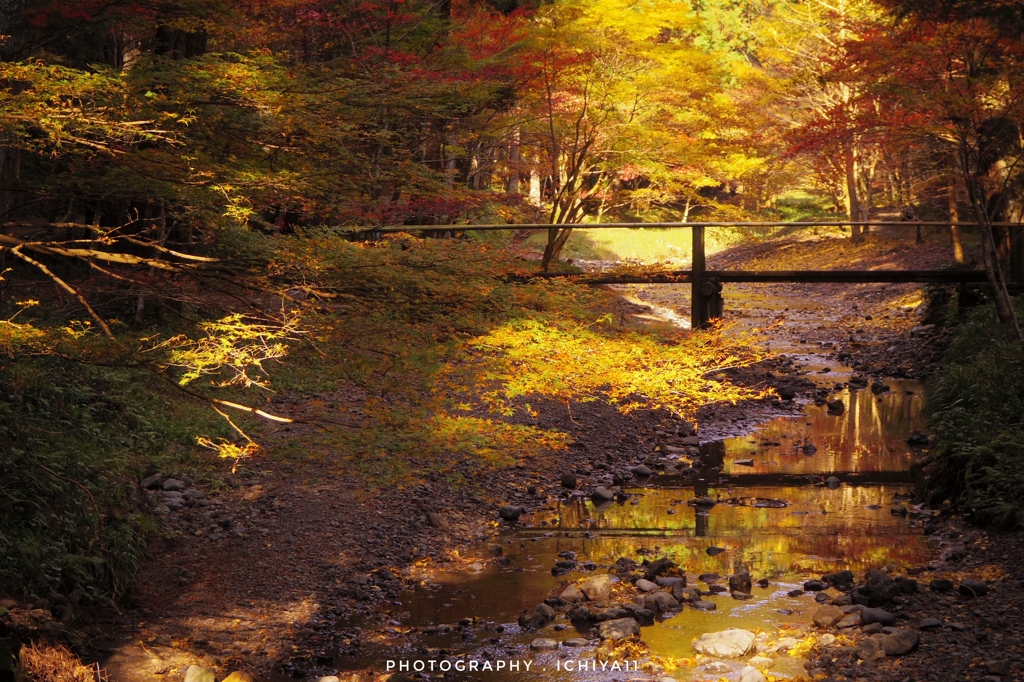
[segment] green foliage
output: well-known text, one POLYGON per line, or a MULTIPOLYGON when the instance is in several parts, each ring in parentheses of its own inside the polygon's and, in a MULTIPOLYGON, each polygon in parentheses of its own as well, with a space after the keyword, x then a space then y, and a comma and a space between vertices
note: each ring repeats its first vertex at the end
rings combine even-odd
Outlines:
POLYGON ((147 536, 154 526, 137 503, 136 480, 157 469, 181 471, 198 465, 187 454, 197 429, 217 430, 219 426, 193 407, 171 401, 132 372, 84 366, 55 358, 22 357, 0 368, 0 585, 9 594, 66 595, 86 602, 124 594, 145 553, 147 536))
POLYGON ((992 306, 971 309, 961 319, 946 355, 946 364, 928 384, 929 419, 940 444, 935 454, 936 468, 929 481, 929 494, 934 501, 950 499, 979 523, 1008 527, 1024 526, 1024 504, 1019 493, 1024 487, 1024 354, 1018 341, 1008 337, 997 321, 992 306))

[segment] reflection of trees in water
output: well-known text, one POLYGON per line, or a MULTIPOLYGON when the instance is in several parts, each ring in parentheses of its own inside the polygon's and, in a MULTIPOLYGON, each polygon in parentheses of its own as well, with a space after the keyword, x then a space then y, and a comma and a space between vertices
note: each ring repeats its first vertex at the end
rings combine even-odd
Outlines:
MULTIPOLYGON (((750 473, 785 472, 800 473, 843 471, 906 471, 916 459, 909 451, 904 440, 912 430, 924 428, 919 397, 905 395, 905 387, 917 384, 893 381, 891 392, 876 396, 867 389, 852 391, 844 397, 846 408, 841 416, 829 415, 825 407, 808 407, 806 414, 799 417, 775 419, 752 436, 729 439, 726 443, 731 459, 751 457, 755 460, 755 468, 742 470, 750 473), (793 447, 807 438, 819 448, 814 455, 808 456, 793 447), (779 446, 761 447, 760 442, 778 442, 779 446)), ((739 473, 739 467, 730 467, 731 473, 739 473)))
POLYGON ((882 485, 831 489, 815 486, 762 487, 731 490, 697 486, 693 494, 687 489, 653 489, 645 491, 639 505, 615 504, 600 511, 578 499, 561 506, 559 528, 567 530, 592 530, 599 536, 579 539, 587 556, 600 563, 613 562, 620 556, 636 557, 636 549, 659 547, 689 571, 714 571, 733 570, 742 563, 766 575, 783 573, 792 570, 833 570, 838 563, 858 570, 887 563, 916 563, 931 556, 926 538, 910 530, 905 520, 889 514, 889 503, 895 493, 906 491, 906 487, 882 485), (784 509, 718 504, 705 514, 685 502, 706 493, 713 497, 782 498, 791 505, 784 509), (705 550, 713 545, 727 548, 728 553, 710 558, 705 550), (865 509, 869 505, 881 505, 879 510, 865 509))

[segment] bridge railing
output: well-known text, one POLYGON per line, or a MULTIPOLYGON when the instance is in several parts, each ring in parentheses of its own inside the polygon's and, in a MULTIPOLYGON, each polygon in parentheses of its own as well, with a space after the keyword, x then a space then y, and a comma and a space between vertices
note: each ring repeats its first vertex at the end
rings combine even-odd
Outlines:
MULTIPOLYGON (((468 232, 473 231, 580 229, 652 228, 692 230, 692 269, 640 274, 581 275, 574 273, 535 273, 532 277, 572 277, 581 283, 594 284, 659 283, 689 283, 691 287, 691 323, 694 328, 706 327, 712 319, 723 316, 724 304, 721 294, 723 284, 730 282, 775 282, 916 283, 966 283, 987 281, 984 270, 822 270, 726 271, 708 270, 706 266, 705 233, 706 228, 755 228, 778 227, 802 228, 839 227, 899 227, 906 228, 937 227, 977 227, 979 222, 902 220, 898 221, 803 221, 623 222, 573 225, 538 223, 526 224, 407 225, 351 230, 357 234, 376 235, 401 232, 428 231, 468 232)), ((1024 249, 1015 248, 1011 262, 1011 282, 1024 285, 1024 259, 1016 253, 1024 249)), ((992 226, 1009 228, 1014 242, 1020 242, 1023 237, 1020 223, 996 222, 992 226)))

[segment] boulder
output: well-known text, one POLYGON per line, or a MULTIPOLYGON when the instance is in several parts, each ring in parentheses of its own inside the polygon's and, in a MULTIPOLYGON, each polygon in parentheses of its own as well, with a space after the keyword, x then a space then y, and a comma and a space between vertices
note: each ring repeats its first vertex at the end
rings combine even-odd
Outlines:
POLYGON ((590 642, 584 638, 570 638, 562 642, 563 645, 569 647, 584 647, 589 646, 590 642))
POLYGON ((542 603, 536 607, 535 611, 543 617, 545 621, 549 622, 555 619, 556 615, 555 611, 552 607, 547 604, 542 603))
POLYGON ((163 473, 157 472, 143 479, 140 484, 143 489, 154 489, 159 488, 164 476, 163 473))
POLYGON ((820 580, 808 580, 803 585, 803 589, 806 591, 821 591, 827 589, 828 585, 824 581, 820 580))
POLYGON ((247 672, 241 671, 234 671, 221 681, 223 682, 255 682, 255 678, 247 672))
POLYGON ((676 568, 676 564, 668 558, 663 557, 646 566, 645 575, 644 577, 648 580, 653 581, 664 572, 672 568, 676 568))
POLYGON ((888 635, 880 634, 876 634, 862 640, 856 647, 855 651, 858 658, 864 661, 871 662, 880 660, 886 656, 885 645, 888 635))
POLYGON ((686 580, 685 576, 660 576, 654 581, 658 586, 673 589, 678 585, 685 587, 686 585, 686 580))
POLYGON ((650 468, 643 464, 641 464, 630 468, 630 472, 636 476, 640 478, 644 478, 652 476, 653 472, 650 468))
POLYGON ((560 593, 559 597, 564 601, 570 603, 575 603, 584 600, 585 597, 582 591, 574 584, 570 584, 560 593))
POLYGON ((712 611, 717 609, 717 605, 715 602, 707 600, 700 600, 693 602, 691 602, 691 606, 698 610, 705 611, 712 611))
POLYGON ((970 597, 979 597, 988 593, 989 589, 987 584, 979 580, 968 578, 964 578, 959 587, 959 591, 962 595, 970 597))
POLYGON ((922 630, 926 630, 937 629, 942 627, 942 621, 936 618, 924 618, 918 623, 918 628, 922 630))
POLYGON ((643 597, 643 605, 647 608, 651 609, 659 613, 675 610, 679 608, 680 604, 671 594, 661 591, 648 594, 643 597))
POLYGON ((607 574, 598 574, 586 578, 579 583, 579 587, 588 601, 601 601, 606 600, 610 597, 612 584, 611 577, 607 574))
POLYGON ((551 651, 559 648, 559 644, 556 640, 548 638, 537 638, 532 641, 530 645, 531 650, 538 651, 551 651))
POLYGON ((883 645, 884 652, 888 656, 897 656, 905 654, 916 649, 920 641, 920 636, 916 631, 907 629, 898 629, 887 635, 883 645))
POLYGON ((180 492, 185 490, 187 486, 182 481, 173 478, 169 478, 164 481, 161 488, 165 491, 171 491, 180 492))
POLYGON ((846 615, 840 607, 830 605, 826 605, 817 609, 812 618, 813 622, 820 627, 827 628, 834 626, 846 615))
POLYGON ((641 577, 635 584, 638 589, 643 592, 652 592, 658 590, 659 586, 655 583, 641 577))
POLYGON ((694 588, 676 584, 672 589, 673 596, 680 602, 694 602, 699 601, 702 595, 700 589, 694 588))
POLYGON ((578 483, 576 476, 570 473, 567 473, 562 476, 561 481, 561 485, 565 488, 570 489, 574 489, 577 487, 578 483))
POLYGON ((892 625, 895 621, 895 615, 881 608, 865 608, 860 611, 861 622, 865 624, 876 623, 880 623, 884 626, 892 625))
POLYGON ((640 627, 636 620, 632 618, 621 618, 601 623, 599 627, 599 634, 602 639, 609 640, 619 640, 627 638, 631 636, 640 634, 640 627))
POLYGON ((749 665, 743 668, 740 673, 739 682, 768 682, 767 677, 756 667, 749 665))
POLYGON ((936 592, 947 592, 952 590, 954 586, 951 580, 942 578, 932 579, 929 585, 929 590, 936 592))
POLYGON ((502 505, 499 509, 499 515, 501 519, 511 522, 517 520, 525 511, 523 507, 511 505, 502 505))
POLYGON ((732 628, 722 631, 704 634, 693 641, 693 647, 697 652, 705 655, 723 658, 740 658, 750 653, 756 647, 756 637, 754 633, 746 630, 732 628))
POLYGON ((827 583, 838 588, 849 587, 853 585, 855 578, 854 573, 850 569, 836 572, 823 575, 822 580, 827 583))
POLYGON ((591 499, 597 503, 613 501, 615 497, 613 493, 603 486, 599 486, 593 490, 591 494, 591 499))
POLYGON ((214 669, 207 667, 196 665, 190 665, 185 671, 184 678, 184 682, 216 682, 216 673, 214 669))
POLYGON ((729 577, 729 590, 733 592, 751 593, 752 589, 752 581, 749 573, 738 573, 729 577))

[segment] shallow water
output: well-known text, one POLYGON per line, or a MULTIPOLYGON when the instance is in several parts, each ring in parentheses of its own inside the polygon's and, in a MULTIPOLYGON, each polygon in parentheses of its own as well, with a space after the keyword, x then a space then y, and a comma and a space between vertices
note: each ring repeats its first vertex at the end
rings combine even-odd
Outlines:
MULTIPOLYGON (((501 562, 478 562, 474 571, 439 575, 434 582, 404 594, 390 609, 393 628, 364 645, 364 656, 336 663, 388 673, 386 660, 428 661, 505 659, 531 663, 530 672, 446 672, 443 679, 533 680, 554 679, 651 679, 647 672, 565 672, 563 662, 592 659, 594 646, 542 654, 529 651, 529 642, 540 636, 562 641, 582 636, 562 615, 541 631, 521 632, 515 622, 521 611, 534 608, 563 583, 590 574, 578 571, 557 579, 550 574, 560 552, 575 551, 578 562, 593 561, 601 573, 619 558, 670 557, 685 570, 689 585, 699 585, 697 575, 715 572, 725 577, 746 566, 754 581, 769 578, 768 588, 753 587, 753 600, 736 601, 727 593, 705 598, 717 603, 717 611, 701 612, 689 607, 643 630, 641 636, 654 656, 693 660, 692 640, 703 633, 734 627, 769 632, 806 625, 817 606, 811 594, 794 598, 786 595, 807 579, 846 568, 859 574, 871 567, 925 563, 934 553, 915 518, 891 513, 911 491, 909 467, 920 457, 904 443, 911 430, 923 428, 918 387, 914 382, 890 381, 891 391, 876 397, 866 390, 840 393, 846 408, 841 416, 828 415, 824 407, 808 406, 803 416, 775 419, 751 435, 703 445, 694 465, 701 471, 697 480, 658 475, 627 491, 629 500, 598 506, 578 495, 557 500, 480 549, 480 557, 501 555, 501 562), (687 502, 703 495, 718 501, 712 509, 700 510, 687 502), (822 481, 830 475, 841 479, 839 487, 826 487, 822 481), (707 552, 711 546, 725 550, 711 557, 707 552), (458 625, 463 618, 477 619, 467 627, 458 625), (809 442, 817 448, 812 452, 801 447, 809 442)), ((744 663, 727 661, 729 672, 686 666, 669 673, 679 680, 735 679, 744 663)), ((779 654, 771 673, 783 679, 803 672, 800 658, 779 654)), ((821 372, 821 381, 830 383, 841 377, 821 372)))

